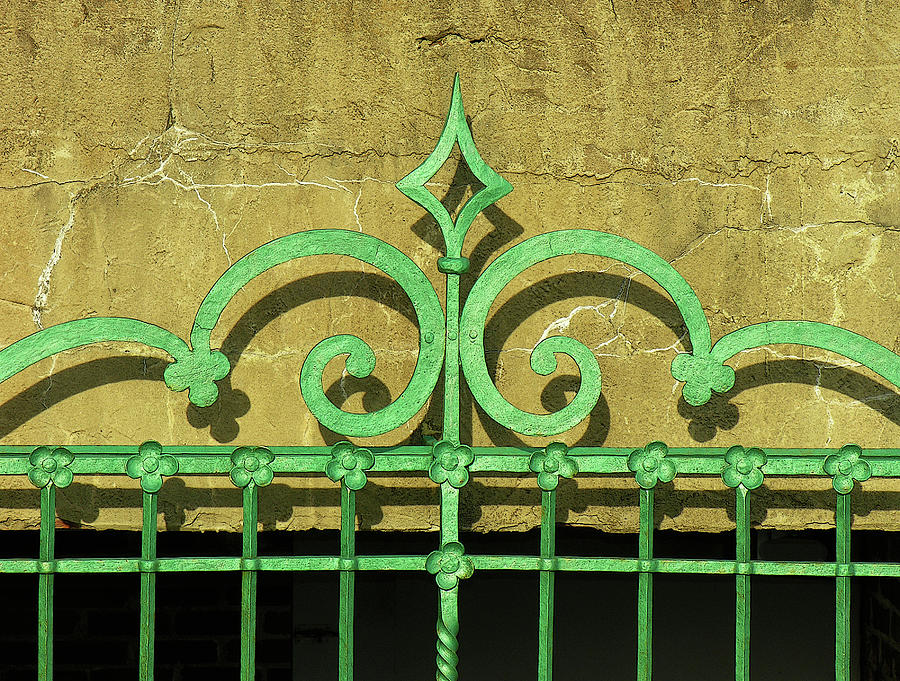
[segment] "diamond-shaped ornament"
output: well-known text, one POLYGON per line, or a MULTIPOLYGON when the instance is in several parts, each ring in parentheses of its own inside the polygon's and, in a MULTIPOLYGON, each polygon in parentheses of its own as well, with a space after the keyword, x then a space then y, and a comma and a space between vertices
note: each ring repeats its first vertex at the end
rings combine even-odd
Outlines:
POLYGON ((446 247, 446 255, 450 258, 460 258, 465 234, 477 214, 513 190, 512 185, 487 165, 477 150, 465 116, 461 95, 459 74, 457 72, 454 82, 450 107, 444 127, 435 148, 422 164, 396 183, 396 187, 406 196, 427 210, 437 222, 443 234, 446 247), (484 186, 465 203, 454 221, 445 207, 425 186, 449 158, 455 143, 459 145, 461 153, 471 172, 484 186))

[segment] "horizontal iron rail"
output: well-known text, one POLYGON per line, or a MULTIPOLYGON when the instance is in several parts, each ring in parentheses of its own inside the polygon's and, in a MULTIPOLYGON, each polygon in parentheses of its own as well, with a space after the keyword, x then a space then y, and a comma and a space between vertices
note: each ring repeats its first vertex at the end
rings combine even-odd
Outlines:
MULTIPOLYGON (((562 556, 551 558, 534 556, 486 555, 473 554, 469 556, 478 570, 507 570, 530 571, 646 573, 681 574, 832 577, 900 577, 900 563, 842 562, 741 561, 710 559, 649 559, 602 557, 576 557, 562 556)), ((236 557, 195 557, 161 558, 151 561, 134 558, 61 558, 50 561, 27 559, 0 559, 0 573, 52 574, 57 573, 133 573, 263 571, 418 571, 425 570, 426 555, 361 555, 351 559, 323 555, 319 556, 262 556, 251 559, 236 557)))
MULTIPOLYGON (((838 452, 839 448, 766 448, 767 461, 763 467, 766 476, 828 476, 821 467, 825 458, 838 452)), ((66 445, 66 449, 76 456, 69 467, 73 474, 92 475, 124 475, 127 460, 136 454, 136 446, 116 446, 94 447, 66 445)), ((185 447, 162 447, 162 453, 178 458, 178 475, 211 475, 228 474, 232 467, 233 446, 185 447)), ((474 460, 468 470, 473 473, 530 474, 529 459, 540 448, 490 447, 473 447, 474 460)), ((275 456, 270 466, 275 474, 322 474, 332 455, 332 446, 290 447, 265 447, 275 456)), ((391 473, 427 471, 434 461, 431 447, 419 446, 371 447, 375 463, 367 472, 391 473)), ((577 459, 579 474, 632 474, 626 462, 634 448, 572 447, 567 454, 577 459)), ((667 458, 676 464, 679 475, 721 475, 726 448, 673 448, 668 449, 667 458)), ((900 477, 900 448, 861 449, 862 455, 870 465, 873 477, 900 477)), ((35 446, 2 446, 0 450, 0 475, 22 475, 28 473, 32 465, 29 460, 35 446)))

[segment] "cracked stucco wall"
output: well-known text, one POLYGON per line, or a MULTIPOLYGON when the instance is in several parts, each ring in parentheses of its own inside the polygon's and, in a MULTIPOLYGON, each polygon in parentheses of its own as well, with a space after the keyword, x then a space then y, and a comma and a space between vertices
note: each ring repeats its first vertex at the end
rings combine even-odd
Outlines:
MULTIPOLYGON (((242 254, 275 237, 307 228, 338 227, 366 232, 398 246, 439 283, 437 227, 392 186, 430 152, 442 125, 454 72, 459 71, 475 140, 486 161, 513 183, 515 191, 475 221, 466 243, 475 273, 513 243, 546 230, 575 227, 603 229, 632 238, 673 262, 695 289, 709 317, 714 340, 739 326, 770 319, 807 319, 836 323, 900 351, 900 184, 900 72, 900 6, 889 0, 606 1, 597 3, 409 3, 85 2, 13 0, 0 15, 0 220, 6 265, 0 273, 0 342, 4 345, 54 323, 92 315, 136 316, 187 337, 197 305, 217 277, 242 254)), ((535 377, 528 367, 529 350, 545 335, 568 333, 592 348, 603 366, 603 397, 589 420, 564 438, 570 443, 636 446, 658 438, 672 445, 899 446, 900 394, 873 373, 826 353, 784 346, 739 355, 736 389, 701 408, 687 407, 667 369, 687 338, 676 308, 649 279, 618 263, 585 257, 533 267, 499 297, 488 327, 489 362, 502 391, 530 410, 558 408, 578 384, 570 363, 550 378, 535 377)), ((297 374, 313 344, 334 333, 357 333, 376 349, 376 380, 356 381, 333 362, 324 380, 331 396, 353 410, 376 408, 404 388, 418 350, 410 306, 399 288, 353 259, 330 257, 280 267, 253 282, 231 303, 213 336, 234 365, 216 406, 198 410, 162 385, 163 355, 130 346, 88 347, 47 360, 0 385, 0 432, 5 443, 224 443, 313 444, 334 438, 317 426, 300 399, 297 374)), ((233 489, 191 480, 168 483, 160 502, 166 528, 234 528, 240 524, 233 489)), ((375 484, 359 501, 363 527, 429 529, 437 522, 434 490, 419 480, 375 484)), ((538 517, 533 483, 477 479, 464 495, 468 524, 477 529, 532 527, 538 517)), ((262 496, 265 527, 336 527, 336 494, 328 481, 281 481, 262 496)), ((620 531, 636 528, 634 483, 614 480, 599 490, 583 479, 561 488, 566 521, 620 531)), ((60 494, 60 516, 69 523, 100 527, 138 526, 136 491, 87 480, 60 494)), ((727 529, 726 494, 706 481, 680 481, 661 498, 661 527, 727 529)), ((767 528, 827 525, 833 500, 814 483, 808 492, 792 493, 773 481, 755 520, 767 528)), ((857 505, 857 527, 897 527, 896 490, 870 482, 857 505)), ((463 437, 479 444, 520 442, 474 409, 464 403, 463 437)), ((468 171, 451 161, 430 187, 452 209, 470 192, 468 171)), ((35 526, 33 492, 9 489, 0 517, 5 527, 35 526)), ((441 422, 432 410, 376 442, 417 441, 441 422)))

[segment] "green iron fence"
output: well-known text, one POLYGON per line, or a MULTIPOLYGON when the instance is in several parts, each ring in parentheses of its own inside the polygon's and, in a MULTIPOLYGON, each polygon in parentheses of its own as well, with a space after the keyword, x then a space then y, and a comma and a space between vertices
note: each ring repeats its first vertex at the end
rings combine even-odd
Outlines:
POLYGON ((554 578, 557 572, 614 572, 638 574, 636 679, 649 681, 652 674, 653 581, 656 573, 735 576, 735 679, 749 680, 751 578, 755 575, 810 576, 835 580, 835 679, 850 679, 850 581, 852 577, 900 577, 900 564, 851 561, 851 491, 871 477, 900 477, 900 449, 863 449, 850 443, 838 449, 670 448, 658 441, 639 448, 572 447, 553 441, 542 448, 474 447, 459 442, 461 375, 485 413, 514 432, 550 439, 583 421, 600 398, 600 370, 593 352, 574 339, 552 335, 538 343, 530 356, 533 370, 545 376, 556 370, 556 353, 566 354, 578 364, 582 381, 572 401, 552 414, 532 414, 516 408, 497 391, 486 365, 483 333, 492 302, 514 277, 539 261, 585 253, 619 260, 647 274, 668 292, 684 317, 693 352, 678 354, 670 367, 688 403, 698 405, 734 386, 734 370, 724 363, 742 350, 777 343, 802 344, 841 353, 900 387, 900 356, 856 333, 820 322, 775 321, 743 327, 712 343, 708 322, 693 290, 670 264, 651 251, 623 237, 592 230, 568 230, 545 233, 522 242, 496 258, 477 279, 461 309, 459 280, 470 264, 462 254, 466 231, 477 213, 513 189, 480 158, 465 119, 457 77, 445 126, 433 154, 396 186, 435 217, 447 249, 436 265, 446 277, 446 309, 425 274, 403 253, 379 239, 349 230, 313 230, 281 237, 247 254, 220 277, 200 305, 188 343, 165 329, 134 319, 92 317, 48 327, 0 351, 0 381, 58 352, 99 341, 136 342, 165 350, 174 360, 163 374, 166 384, 200 407, 212 404, 230 367, 227 357, 210 347, 210 335, 227 303, 248 281, 282 262, 313 255, 341 254, 369 263, 395 279, 408 295, 418 318, 421 350, 410 383, 392 404, 368 414, 345 413, 326 397, 321 379, 327 362, 346 354, 346 371, 362 379, 376 366, 373 350, 356 336, 338 334, 312 348, 301 369, 301 394, 322 425, 345 436, 360 437, 383 434, 411 420, 432 394, 444 369, 443 436, 422 446, 360 447, 346 440, 330 447, 179 447, 147 442, 139 446, 0 447, 0 475, 26 476, 40 491, 40 542, 38 559, 0 559, 0 573, 36 574, 38 581, 38 678, 53 679, 53 588, 56 573, 140 573, 139 679, 154 678, 155 577, 162 572, 236 571, 241 573, 241 680, 254 679, 257 579, 260 571, 332 571, 339 574, 339 680, 354 679, 354 579, 358 571, 385 570, 426 571, 435 576, 439 605, 436 632, 436 679, 457 680, 459 616, 458 597, 461 582, 481 570, 533 571, 539 575, 537 679, 550 681, 553 667, 554 578), (761 486, 765 476, 830 476, 835 493, 836 559, 832 562, 750 560, 750 508, 752 492, 761 486), (56 489, 68 486, 76 475, 127 475, 141 482, 143 505, 141 556, 119 558, 56 558, 54 551, 56 489), (166 476, 227 475, 243 494, 243 543, 241 556, 157 558, 157 495, 166 476), (639 549, 637 558, 558 556, 555 539, 556 491, 560 478, 633 474, 639 494, 639 549), (437 549, 427 555, 357 555, 355 548, 355 503, 370 474, 397 472, 425 474, 440 488, 440 535, 437 549), (736 492, 736 539, 734 560, 654 558, 654 488, 678 475, 715 476, 736 492), (271 483, 276 474, 325 475, 341 487, 340 555, 260 556, 257 549, 258 489, 271 483), (473 473, 535 475, 541 498, 540 548, 533 556, 468 555, 460 541, 459 494, 473 473), (447 159, 456 143, 483 188, 474 195, 454 219, 424 185, 447 159))

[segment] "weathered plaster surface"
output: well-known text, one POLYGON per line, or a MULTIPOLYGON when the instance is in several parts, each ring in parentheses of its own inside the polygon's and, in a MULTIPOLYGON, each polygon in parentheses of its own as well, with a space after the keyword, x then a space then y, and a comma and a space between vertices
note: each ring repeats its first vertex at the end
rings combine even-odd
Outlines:
MULTIPOLYGON (((694 287, 709 316, 714 338, 754 321, 797 318, 836 323, 900 351, 900 191, 898 183, 900 9, 895 2, 780 1, 537 3, 213 3, 179 2, 11 2, 0 18, 0 219, 7 265, 0 274, 0 343, 5 345, 47 325, 90 315, 132 315, 187 336, 198 302, 227 265, 264 241, 299 230, 333 226, 363 231, 398 245, 439 284, 437 227, 392 186, 426 156, 441 128, 453 73, 459 70, 475 140, 487 162, 512 182, 516 190, 476 220, 466 244, 476 272, 513 243, 548 229, 594 227, 630 237, 671 260, 694 287)), ((548 380, 530 373, 527 354, 546 334, 569 333, 594 349, 603 369, 603 397, 591 419, 564 438, 568 443, 633 446, 658 438, 672 445, 899 446, 900 394, 875 375, 828 353, 781 346, 736 357, 737 387, 701 409, 685 405, 667 367, 688 340, 675 307, 646 277, 610 261, 578 257, 532 268, 499 298, 486 336, 499 387, 524 409, 557 409, 578 383, 569 364, 548 380)), ((214 335, 234 364, 218 404, 201 411, 163 386, 163 355, 127 346, 86 348, 48 360, 0 385, 0 433, 6 443, 109 443, 142 442, 310 444, 328 439, 302 405, 297 380, 303 357, 316 342, 333 333, 358 333, 377 351, 376 381, 356 381, 334 362, 325 378, 333 396, 353 409, 375 408, 404 387, 416 359, 417 335, 403 291, 352 259, 334 257, 283 266, 251 283, 227 310, 214 335)), ((526 529, 537 521, 533 483, 484 480, 463 494, 472 527, 526 529)), ((231 490, 200 481, 166 487, 160 503, 167 527, 232 528, 239 523, 231 490)), ((633 485, 579 480, 564 489, 568 522, 622 531, 636 526, 633 485)), ((428 529, 436 525, 435 495, 427 483, 403 481, 411 490, 400 494, 384 482, 359 499, 363 526, 428 529)), ((278 483, 262 522, 272 527, 337 526, 336 495, 327 482, 278 483)), ((62 518, 97 527, 134 526, 129 492, 102 492, 100 480, 60 493, 62 518)), ((730 525, 721 491, 697 491, 688 480, 661 497, 663 527, 723 529, 730 525)), ((785 510, 797 503, 773 484, 762 525, 820 526, 830 518, 825 497, 811 493, 813 511, 785 510)), ((897 526, 892 493, 871 487, 856 522, 872 527, 897 526)), ((519 442, 470 407, 462 433, 477 444, 519 442)), ((455 207, 466 195, 469 175, 449 164, 430 189, 455 207)), ((438 428, 439 415, 431 411, 375 442, 415 441, 438 428)), ((0 518, 7 528, 31 523, 29 493, 18 491, 0 518)))

